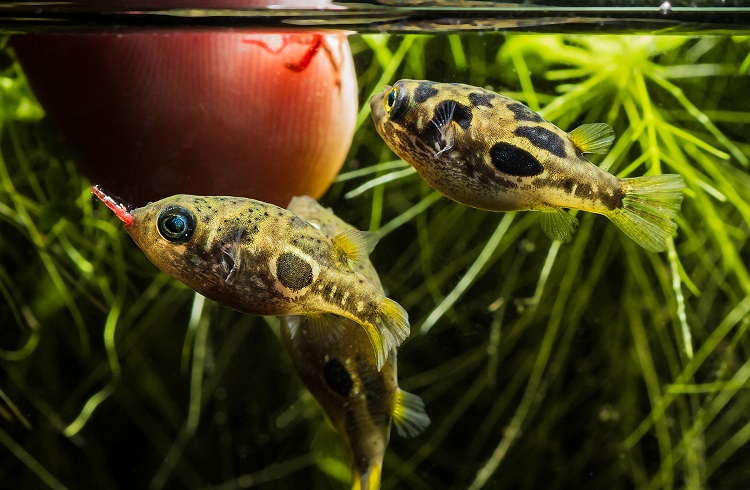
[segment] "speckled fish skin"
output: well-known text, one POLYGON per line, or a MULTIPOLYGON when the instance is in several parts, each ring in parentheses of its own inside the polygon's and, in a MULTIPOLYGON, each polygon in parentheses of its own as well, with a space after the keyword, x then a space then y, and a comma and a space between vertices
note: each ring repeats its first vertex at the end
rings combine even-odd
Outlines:
POLYGON ((244 313, 259 315, 323 314, 321 323, 328 321, 335 315, 346 317, 362 326, 367 333, 379 364, 384 363, 388 353, 408 336, 409 329, 407 313, 353 268, 346 253, 335 240, 285 209, 259 201, 235 197, 176 195, 127 212, 121 211, 107 203, 126 223, 126 229, 136 243, 156 266, 206 297, 244 313), (193 229, 188 239, 176 242, 166 239, 160 226, 174 213, 193 216, 193 229))
MULTIPOLYGON (((343 438, 353 473, 352 489, 374 490, 379 487, 383 459, 389 440, 389 430, 394 411, 401 397, 397 381, 396 350, 392 350, 385 365, 378 372, 375 357, 365 333, 348 319, 338 318, 340 328, 332 335, 317 331, 317 327, 304 316, 282 316, 281 327, 282 341, 299 375, 343 438)), ((328 235, 335 235, 353 228, 310 197, 295 197, 287 208, 328 235)), ((414 395, 406 394, 418 407, 411 415, 416 422, 407 433, 414 436, 423 430, 429 422, 420 399, 414 395)), ((369 260, 356 261, 356 269, 382 293, 383 289, 376 271, 369 260)))
POLYGON ((516 100, 481 88, 468 85, 417 80, 402 80, 372 96, 369 103, 377 131, 396 154, 415 168, 425 181, 442 194, 462 204, 491 211, 513 211, 528 210, 547 211, 541 222, 545 232, 554 239, 569 240, 577 220, 561 210, 571 208, 605 215, 641 246, 653 251, 664 250, 666 241, 676 230, 675 215, 681 204, 684 184, 680 176, 672 174, 620 179, 588 161, 583 153, 605 153, 614 138, 614 131, 605 124, 586 124, 568 134, 516 100))
POLYGON ((386 117, 383 101, 386 91, 374 95, 370 101, 371 112, 378 131, 397 155, 412 165, 429 184, 451 199, 476 208, 495 211, 538 210, 568 207, 602 213, 620 205, 622 197, 622 187, 618 178, 589 162, 573 144, 566 133, 514 99, 471 85, 410 80, 402 80, 393 85, 404 90, 407 106, 395 117, 386 117), (454 117, 455 125, 453 149, 435 159, 438 132, 434 123, 436 106, 445 101, 455 101, 454 117), (519 165, 516 175, 498 170, 491 156, 493 146, 499 153, 504 148, 519 150, 530 154, 542 167, 526 169, 526 173, 540 171, 534 175, 519 175, 524 169, 519 165))

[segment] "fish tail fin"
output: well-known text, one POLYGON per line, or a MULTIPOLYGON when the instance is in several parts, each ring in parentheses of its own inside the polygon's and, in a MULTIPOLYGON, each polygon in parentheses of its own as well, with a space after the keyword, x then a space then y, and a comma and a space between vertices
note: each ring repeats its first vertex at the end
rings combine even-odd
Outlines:
POLYGON ((353 473, 352 490, 378 490, 380 487, 382 469, 380 464, 372 462, 365 473, 361 473, 355 469, 353 473))
POLYGON ((402 437, 414 437, 420 435, 429 425, 431 421, 425 410, 425 405, 420 397, 411 393, 398 389, 396 395, 396 400, 391 414, 398 433, 402 437))
POLYGON ((683 198, 683 190, 685 186, 681 176, 674 174, 665 174, 621 179, 624 193, 621 207, 607 213, 607 217, 625 233, 639 245, 650 251, 659 252, 665 250, 667 239, 675 233, 677 228, 675 217, 680 208, 683 198))
POLYGON ((378 309, 377 317, 373 325, 365 327, 376 354, 377 368, 379 372, 385 363, 390 352, 402 344, 405 339, 409 336, 410 328, 407 311, 396 302, 388 298, 384 298, 378 309))

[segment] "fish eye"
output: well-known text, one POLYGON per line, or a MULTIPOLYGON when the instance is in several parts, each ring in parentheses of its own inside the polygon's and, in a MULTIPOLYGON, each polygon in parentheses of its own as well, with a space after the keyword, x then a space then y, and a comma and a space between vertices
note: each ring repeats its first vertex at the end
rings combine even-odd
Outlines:
POLYGON ((386 113, 390 113, 393 108, 395 104, 397 99, 398 89, 397 87, 391 89, 389 93, 386 96, 384 100, 384 105, 386 113))
POLYGON ((159 232, 166 240, 176 243, 182 243, 188 241, 192 236, 195 229, 195 219, 192 213, 186 209, 178 206, 171 206, 162 211, 159 216, 157 222, 157 227, 159 232))
POLYGON ((400 116, 404 111, 407 105, 406 101, 408 93, 403 86, 399 85, 393 87, 386 95, 383 102, 386 114, 393 120, 400 116))

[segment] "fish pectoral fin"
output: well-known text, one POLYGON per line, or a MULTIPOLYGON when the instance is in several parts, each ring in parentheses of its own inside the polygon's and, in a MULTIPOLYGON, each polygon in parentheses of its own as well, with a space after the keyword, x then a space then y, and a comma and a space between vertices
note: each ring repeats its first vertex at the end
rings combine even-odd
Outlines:
POLYGON ((396 394, 396 398, 391 415, 398 433, 402 437, 414 437, 420 435, 429 425, 431 421, 429 417, 426 413, 424 403, 420 397, 411 393, 398 389, 396 394))
POLYGON ((556 209, 552 210, 542 210, 541 223, 542 229, 547 236, 553 240, 558 240, 566 243, 570 241, 573 233, 578 225, 578 220, 568 212, 562 209, 556 209))
POLYGON ((587 153, 606 154, 615 138, 614 130, 608 124, 602 123, 591 123, 581 125, 569 133, 569 137, 572 143, 583 153, 587 153))
POLYGON ((434 154, 434 158, 438 158, 444 153, 448 151, 454 146, 455 138, 452 123, 445 133, 441 132, 442 138, 437 144, 438 151, 434 154))
POLYGON ((343 250, 347 258, 354 262, 364 259, 368 256, 374 245, 371 238, 368 233, 357 230, 347 230, 335 236, 333 239, 336 245, 343 250))
POLYGON ((221 262, 224 269, 228 273, 225 279, 225 283, 232 285, 240 271, 242 262, 240 248, 237 242, 233 242, 228 244, 224 244, 221 249, 222 255, 221 262), (231 265, 227 263, 227 258, 231 265))
POLYGON ((450 150, 453 146, 455 139, 453 121, 453 117, 456 106, 455 101, 450 101, 450 103, 439 106, 436 110, 435 116, 431 121, 440 134, 435 143, 436 150, 439 150, 434 154, 434 158, 438 158, 444 153, 450 150))

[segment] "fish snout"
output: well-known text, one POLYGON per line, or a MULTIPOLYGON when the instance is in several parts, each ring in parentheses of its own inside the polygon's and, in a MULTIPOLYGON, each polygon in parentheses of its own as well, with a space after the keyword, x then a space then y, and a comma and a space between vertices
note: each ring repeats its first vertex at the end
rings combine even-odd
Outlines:
POLYGON ((386 87, 386 90, 375 94, 370 98, 369 103, 373 120, 377 123, 385 118, 385 110, 383 102, 384 97, 388 90, 390 90, 390 87, 386 87))

